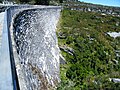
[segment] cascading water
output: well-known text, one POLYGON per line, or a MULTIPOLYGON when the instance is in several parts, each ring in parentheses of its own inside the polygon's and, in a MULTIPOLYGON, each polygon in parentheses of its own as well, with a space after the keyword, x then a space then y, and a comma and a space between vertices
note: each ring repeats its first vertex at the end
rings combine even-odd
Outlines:
POLYGON ((59 82, 59 51, 56 34, 56 25, 59 19, 60 13, 60 9, 54 9, 50 8, 52 9, 36 9, 26 10, 18 14, 16 18, 14 20, 14 28, 13 32, 14 36, 14 39, 16 43, 16 47, 19 58, 19 60, 21 64, 21 68, 24 74, 23 78, 24 78, 26 85, 25 85, 27 90, 47 90, 55 88, 57 83, 59 82))

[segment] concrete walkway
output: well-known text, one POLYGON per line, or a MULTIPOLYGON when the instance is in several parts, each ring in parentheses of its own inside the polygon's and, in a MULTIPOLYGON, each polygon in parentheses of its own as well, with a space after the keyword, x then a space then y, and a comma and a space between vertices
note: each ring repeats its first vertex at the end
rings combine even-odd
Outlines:
POLYGON ((1 49, 1 45, 2 33, 3 26, 4 20, 4 13, 6 12, 2 12, 1 14, 0 12, 0 51, 1 49))
POLYGON ((10 56, 9 50, 9 46, 8 35, 7 20, 7 13, 5 12, 6 13, 2 12, 4 13, 0 13, 0 26, 1 24, 0 31, 0 37, 2 37, 0 41, 1 46, 0 47, 0 90, 13 90, 13 84, 12 77, 11 66, 10 59, 9 54, 10 56))

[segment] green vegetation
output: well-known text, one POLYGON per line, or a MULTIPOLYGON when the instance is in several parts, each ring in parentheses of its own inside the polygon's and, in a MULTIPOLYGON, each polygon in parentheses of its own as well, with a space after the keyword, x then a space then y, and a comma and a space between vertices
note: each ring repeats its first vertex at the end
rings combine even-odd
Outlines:
POLYGON ((111 37, 106 33, 110 31, 119 32, 120 32, 120 21, 120 17, 116 17, 111 15, 102 15, 99 13, 88 12, 84 12, 68 10, 63 10, 61 14, 60 24, 57 32, 59 44, 60 50, 61 48, 61 53, 64 57, 66 60, 66 64, 61 64, 61 82, 59 86, 58 85, 58 90, 73 90, 88 89, 92 90, 95 89, 99 89, 103 90, 104 89, 108 89, 119 90, 120 88, 120 83, 114 83, 109 79, 112 78, 120 78, 120 58, 116 56, 115 50, 120 50, 120 39, 119 37, 115 39, 111 37))
POLYGON ((35 0, 35 4, 41 5, 39 4, 44 5, 49 5, 49 0, 35 0))
POLYGON ((63 0, 12 0, 16 2, 16 3, 27 4, 31 4, 44 5, 48 5, 52 3, 54 6, 56 2, 57 3, 63 3, 63 0))
POLYGON ((28 3, 41 5, 49 5, 49 0, 17 0, 17 2, 22 3, 28 3))
POLYGON ((2 0, 0 0, 0 3, 2 3, 2 0))

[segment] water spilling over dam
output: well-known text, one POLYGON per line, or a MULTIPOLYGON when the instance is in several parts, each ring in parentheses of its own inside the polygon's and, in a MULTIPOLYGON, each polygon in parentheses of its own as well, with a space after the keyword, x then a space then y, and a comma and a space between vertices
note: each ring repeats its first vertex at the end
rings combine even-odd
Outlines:
MULTIPOLYGON (((44 90, 55 89, 56 86, 60 80, 59 75, 59 52, 58 43, 56 35, 56 27, 60 16, 60 12, 61 8, 59 7, 50 7, 44 6, 41 8, 38 7, 38 6, 35 8, 30 8, 33 6, 29 6, 29 8, 20 10, 16 10, 15 11, 15 7, 12 7, 7 11, 11 14, 7 17, 11 19, 7 19, 8 21, 9 27, 7 28, 11 31, 8 32, 10 36, 11 39, 9 43, 11 44, 10 47, 10 56, 12 51, 13 55, 13 56, 10 57, 14 58, 14 65, 16 69, 16 73, 18 77, 18 82, 20 89, 21 90, 44 90), (11 8, 14 8, 14 10, 12 9, 11 8), (14 15, 12 14, 13 12, 14 14, 14 15)), ((17 9, 19 9, 19 7, 16 7, 17 9)), ((12 64, 10 65, 13 65, 13 63, 11 62, 12 64)))
POLYGON ((23 70, 24 74, 24 76, 27 88, 32 89, 30 90, 34 89, 37 90, 42 88, 44 90, 52 86, 56 86, 55 85, 59 80, 59 50, 57 44, 56 29, 56 25, 59 18, 59 10, 53 9, 49 9, 43 10, 37 9, 35 10, 28 10, 24 11, 18 15, 15 19, 14 25, 14 29, 13 34, 14 32, 14 38, 16 43, 18 55, 19 55, 19 59, 21 64, 21 69, 23 70))

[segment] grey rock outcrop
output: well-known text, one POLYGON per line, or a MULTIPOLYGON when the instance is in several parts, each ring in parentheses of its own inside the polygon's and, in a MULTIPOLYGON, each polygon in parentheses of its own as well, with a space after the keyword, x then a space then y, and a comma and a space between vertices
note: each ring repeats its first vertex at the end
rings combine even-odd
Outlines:
POLYGON ((109 78, 109 80, 115 83, 120 83, 120 79, 118 78, 109 78))

